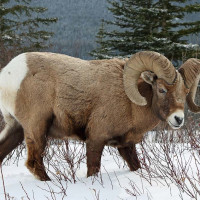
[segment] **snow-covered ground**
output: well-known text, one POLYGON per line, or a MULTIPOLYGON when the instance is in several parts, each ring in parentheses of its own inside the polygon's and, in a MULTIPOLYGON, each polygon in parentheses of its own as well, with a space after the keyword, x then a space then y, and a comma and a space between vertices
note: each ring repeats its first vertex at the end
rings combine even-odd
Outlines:
MULTIPOLYGON (((58 159, 59 156, 54 158, 49 157, 49 161, 45 165, 49 170, 48 174, 52 178, 52 182, 43 182, 36 180, 34 176, 30 173, 24 165, 26 155, 21 156, 18 163, 12 159, 3 165, 2 169, 4 178, 7 200, 25 200, 29 199, 37 200, 50 199, 59 200, 63 199, 72 200, 148 200, 176 200, 181 199, 188 200, 192 198, 183 190, 181 190, 181 186, 185 187, 184 184, 188 185, 188 187, 196 197, 196 199, 200 198, 198 192, 194 191, 195 186, 191 184, 196 184, 196 187, 200 187, 199 173, 200 168, 199 155, 193 156, 197 153, 186 145, 178 144, 169 149, 170 154, 165 155, 166 148, 169 147, 156 144, 151 144, 147 147, 143 147, 146 149, 148 155, 143 156, 140 152, 144 152, 139 144, 137 148, 139 152, 140 158, 144 165, 142 170, 141 169, 136 172, 130 172, 115 150, 105 148, 102 158, 101 174, 97 177, 86 178, 87 167, 86 169, 85 159, 83 159, 79 166, 73 166, 76 173, 76 178, 72 179, 73 173, 69 176, 69 180, 64 180, 62 173, 65 175, 71 171, 65 168, 69 165, 65 164, 61 157, 58 159), (170 173, 178 178, 169 178, 170 173), (171 157, 166 159, 166 155, 171 157), (148 161, 149 157, 153 160, 148 161), (160 155, 156 158, 154 155, 160 155), (145 163, 147 164, 150 166, 145 166, 145 163), (178 150, 176 149, 178 145, 178 150), (179 186, 179 181, 181 182, 179 186)), ((2 179, 0 179, 0 200, 6 199, 2 179)), ((55 152, 57 148, 61 148, 60 144, 58 147, 54 147, 55 152)), ((73 162, 77 154, 72 156, 73 162)), ((84 157, 84 153, 77 152, 84 157)), ((71 149, 71 154, 75 150, 71 149)))

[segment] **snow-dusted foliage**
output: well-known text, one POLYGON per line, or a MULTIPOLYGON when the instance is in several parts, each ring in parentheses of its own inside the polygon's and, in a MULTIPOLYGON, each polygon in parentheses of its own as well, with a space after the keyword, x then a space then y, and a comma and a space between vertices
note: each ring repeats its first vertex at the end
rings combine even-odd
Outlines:
POLYGON ((160 1, 162 0, 154 1, 152 0, 148 1, 138 0, 134 1, 124 0, 116 0, 114 1, 109 1, 110 5, 109 9, 112 13, 114 17, 114 21, 104 21, 104 26, 101 26, 97 35, 97 42, 99 45, 96 50, 92 51, 92 55, 99 58, 110 56, 114 56, 118 55, 122 56, 126 56, 142 50, 150 50, 162 53, 171 60, 172 60, 176 63, 191 57, 196 57, 199 51, 199 43, 193 44, 189 41, 189 37, 200 32, 200 21, 198 18, 189 20, 188 17, 191 13, 196 13, 200 12, 200 3, 191 3, 190 5, 188 0, 181 1, 168 0, 170 1, 160 1), (109 27, 112 31, 107 30, 109 27))
POLYGON ((58 20, 55 18, 45 18, 43 15, 47 9, 43 7, 35 6, 30 6, 31 0, 0 0, 0 67, 8 63, 11 57, 13 57, 18 54, 25 51, 29 51, 40 50, 49 47, 49 43, 48 41, 53 34, 54 33, 47 29, 48 26, 58 20), (45 28, 42 28, 41 25, 45 26, 45 28))

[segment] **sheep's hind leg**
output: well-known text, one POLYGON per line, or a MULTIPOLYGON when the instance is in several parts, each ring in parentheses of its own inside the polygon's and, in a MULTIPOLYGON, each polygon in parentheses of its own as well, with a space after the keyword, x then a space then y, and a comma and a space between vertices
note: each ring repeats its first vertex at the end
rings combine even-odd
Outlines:
POLYGON ((104 145, 103 141, 101 144, 99 141, 97 142, 90 140, 89 140, 86 145, 87 164, 88 171, 87 172, 87 177, 94 175, 95 175, 99 172, 101 163, 101 157, 104 146, 104 145))
POLYGON ((50 180, 50 179, 45 170, 45 168, 43 162, 43 154, 45 150, 46 143, 45 140, 39 139, 38 141, 38 138, 31 139, 30 137, 26 137, 25 139, 26 141, 28 152, 28 157, 26 163, 27 168, 40 180, 42 181, 46 181, 50 180))
POLYGON ((43 159, 45 149, 47 141, 46 135, 47 131, 47 124, 45 123, 41 124, 33 127, 35 127, 35 128, 31 130, 28 131, 30 132, 25 132, 25 137, 28 153, 28 157, 26 163, 27 168, 31 171, 30 172, 34 174, 38 179, 42 181, 46 181, 50 180, 50 179, 45 170, 43 159))
MULTIPOLYGON (((0 143, 0 164, 2 163, 4 158, 13 150, 20 144, 22 143, 24 139, 24 135, 23 128, 17 123, 15 119, 11 118, 9 119, 12 120, 12 123, 6 124, 5 127, 0 134, 2 134, 2 132, 5 136, 0 143)), ((4 117, 5 121, 7 120, 4 117)))
POLYGON ((141 168, 140 162, 137 155, 135 144, 132 145, 127 147, 118 148, 118 150, 123 159, 126 161, 131 171, 135 171, 140 168, 141 168))

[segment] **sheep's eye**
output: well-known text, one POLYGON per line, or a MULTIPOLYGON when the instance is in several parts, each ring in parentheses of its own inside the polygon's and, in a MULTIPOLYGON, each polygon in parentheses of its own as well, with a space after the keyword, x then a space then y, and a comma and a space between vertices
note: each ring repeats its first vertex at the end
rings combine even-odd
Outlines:
POLYGON ((159 89, 159 92, 162 93, 167 93, 167 91, 163 89, 159 89))

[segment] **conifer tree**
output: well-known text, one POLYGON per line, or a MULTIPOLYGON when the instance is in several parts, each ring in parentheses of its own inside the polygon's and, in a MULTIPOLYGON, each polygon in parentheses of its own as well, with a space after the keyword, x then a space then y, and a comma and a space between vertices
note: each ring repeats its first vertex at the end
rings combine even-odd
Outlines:
POLYGON ((104 22, 105 24, 104 20, 102 20, 101 25, 97 34, 96 37, 97 38, 96 42, 98 45, 96 49, 90 52, 91 55, 99 59, 108 58, 110 58, 106 55, 108 55, 109 48, 107 46, 107 42, 105 40, 106 37, 105 32, 105 27, 104 22))
POLYGON ((183 55, 186 55, 185 59, 192 56, 196 56, 196 54, 199 49, 199 45, 195 44, 188 44, 187 36, 194 34, 198 34, 200 31, 200 20, 193 21, 193 22, 185 20, 185 15, 200 11, 200 3, 187 4, 189 0, 159 0, 155 1, 151 0, 115 0, 109 1, 110 6, 109 9, 113 14, 114 20, 105 22, 106 25, 112 27, 112 31, 104 30, 104 39, 99 43, 100 47, 96 51, 96 57, 98 57, 98 51, 101 50, 101 44, 107 44, 107 56, 127 56, 142 50, 151 50, 160 52, 175 62, 183 59, 183 55))
POLYGON ((40 26, 42 23, 48 26, 52 23, 58 20, 55 18, 47 18, 39 17, 48 9, 41 7, 34 7, 30 5, 31 0, 12 0, 14 1, 6 0, 0 0, 0 56, 1 54, 0 60, 0 64, 5 65, 8 60, 6 53, 12 51, 16 54, 26 51, 40 50, 49 46, 48 42, 49 38, 54 34, 46 30, 41 29, 40 26))
POLYGON ((199 49, 199 44, 192 44, 188 42, 188 36, 198 34, 200 31, 200 20, 196 19, 196 21, 190 21, 185 19, 191 14, 196 12, 200 12, 200 3, 193 3, 188 0, 160 0, 154 4, 154 8, 156 9, 158 14, 157 17, 158 20, 157 25, 158 31, 153 34, 152 41, 152 45, 155 49, 164 54, 169 58, 177 63, 178 61, 186 59, 192 57, 197 57, 199 49))

